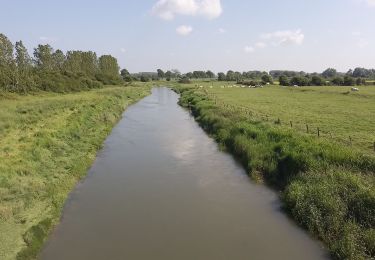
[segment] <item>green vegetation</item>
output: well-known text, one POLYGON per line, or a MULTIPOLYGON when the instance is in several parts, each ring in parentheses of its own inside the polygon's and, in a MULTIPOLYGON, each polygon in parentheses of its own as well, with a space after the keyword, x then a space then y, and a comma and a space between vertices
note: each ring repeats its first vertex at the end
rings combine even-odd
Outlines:
POLYGON ((21 96, 17 94, 0 91, 0 250, 0 259, 29 259, 35 257, 51 229, 58 221, 65 199, 76 183, 85 175, 104 139, 122 114, 124 107, 146 95, 150 89, 141 85, 137 87, 108 87, 101 89, 68 94, 61 94, 42 92, 36 92, 32 95, 21 96))
POLYGON ((350 87, 325 87, 285 88, 273 86, 262 88, 228 88, 234 83, 212 82, 196 84, 196 86, 179 84, 174 88, 182 93, 180 104, 190 108, 193 114, 204 129, 213 135, 216 140, 239 159, 253 178, 265 182, 279 190, 286 210, 297 222, 326 244, 334 257, 340 259, 363 259, 375 257, 375 155, 372 145, 375 140, 375 127, 373 123, 375 111, 375 87, 362 87, 360 92, 350 93, 350 87), (317 135, 317 127, 321 128, 320 138, 317 135), (307 134, 306 124, 311 128, 307 134), (352 139, 352 145, 348 140, 350 134, 352 139))
POLYGON ((95 52, 87 51, 69 51, 65 54, 60 50, 55 50, 49 45, 39 45, 34 49, 33 58, 30 57, 27 50, 21 41, 16 42, 15 46, 4 34, 0 34, 0 91, 5 91, 25 94, 34 91, 38 90, 58 92, 65 92, 85 90, 96 88, 100 88, 104 85, 113 85, 122 84, 124 80, 120 77, 119 68, 116 58, 109 55, 104 55, 98 58, 95 52))

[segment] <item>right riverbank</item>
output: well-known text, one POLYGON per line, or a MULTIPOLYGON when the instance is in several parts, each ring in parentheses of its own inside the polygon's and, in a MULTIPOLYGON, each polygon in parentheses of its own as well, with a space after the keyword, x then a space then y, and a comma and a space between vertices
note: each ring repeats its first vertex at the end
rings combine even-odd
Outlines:
MULTIPOLYGON (((362 153, 352 147, 346 147, 338 142, 331 142, 325 138, 317 138, 286 127, 280 126, 280 120, 273 122, 263 121, 252 115, 250 110, 239 106, 234 97, 231 102, 222 102, 231 94, 237 93, 237 98, 243 103, 244 96, 249 95, 253 89, 227 89, 216 86, 199 86, 195 87, 179 85, 174 89, 181 93, 180 104, 190 109, 192 113, 203 128, 209 133, 224 147, 239 159, 253 178, 266 183, 281 191, 281 196, 286 210, 291 216, 295 220, 312 234, 324 242, 331 252, 334 258, 343 259, 363 259, 375 257, 375 182, 374 178, 375 166, 375 158, 367 153, 362 153), (227 95, 223 94, 225 90, 227 95)), ((273 91, 265 88, 262 95, 267 96, 267 91, 273 91)))

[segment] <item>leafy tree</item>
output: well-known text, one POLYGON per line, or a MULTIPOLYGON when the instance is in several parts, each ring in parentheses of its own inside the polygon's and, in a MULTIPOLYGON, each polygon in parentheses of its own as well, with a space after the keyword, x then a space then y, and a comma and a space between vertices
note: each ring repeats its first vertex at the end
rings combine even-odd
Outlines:
POLYGON ((149 82, 150 81, 150 77, 144 74, 142 74, 140 78, 141 82, 149 82))
POLYGON ((336 77, 332 80, 332 84, 337 85, 335 86, 340 86, 344 85, 344 79, 341 77, 336 77))
POLYGON ((171 71, 167 71, 165 74, 165 76, 167 79, 168 80, 169 78, 169 82, 171 80, 172 76, 172 72, 171 71))
POLYGON ((51 46, 47 44, 45 45, 38 45, 38 47, 34 49, 34 61, 36 65, 39 70, 45 72, 49 72, 53 70, 53 50, 51 46))
POLYGON ((324 72, 323 70, 322 76, 326 78, 331 78, 336 77, 337 73, 336 69, 330 68, 326 69, 324 72))
POLYGON ((293 77, 290 82, 291 85, 303 86, 307 86, 309 83, 309 81, 307 77, 301 76, 295 76, 297 77, 293 77))
POLYGON ((325 81, 320 77, 316 75, 312 76, 311 80, 311 84, 314 86, 321 86, 325 85, 325 81))
POLYGON ((132 78, 128 70, 126 69, 122 69, 120 74, 124 81, 129 82, 133 81, 132 80, 132 78))
POLYGON ((194 78, 194 76, 192 72, 188 72, 186 75, 186 77, 190 79, 194 78))
POLYGON ((219 73, 218 74, 218 81, 226 81, 226 77, 225 73, 221 72, 219 73))
POLYGON ((355 81, 353 77, 346 75, 344 78, 344 85, 347 86, 353 86, 355 85, 355 81))
POLYGON ((215 78, 216 75, 214 75, 216 74, 209 70, 205 73, 208 78, 215 78))
POLYGON ((272 77, 268 74, 264 74, 261 78, 261 79, 263 83, 263 84, 270 83, 270 84, 274 82, 273 81, 272 77))
POLYGON ((52 55, 53 64, 53 68, 54 70, 62 72, 63 71, 66 58, 64 53, 60 50, 56 50, 52 55))
POLYGON ((283 75, 279 76, 279 82, 281 86, 290 86, 290 82, 287 76, 283 75))
POLYGON ((163 70, 159 69, 157 71, 158 77, 162 79, 163 78, 165 77, 165 72, 163 70))
POLYGON ((6 90, 14 90, 14 86, 16 82, 16 80, 15 69, 16 65, 13 54, 14 50, 14 47, 12 43, 4 34, 0 34, 0 88, 2 88, 6 90))
POLYGON ((16 57, 15 59, 17 68, 16 83, 16 87, 18 92, 21 92, 26 93, 28 89, 32 88, 34 86, 34 82, 32 74, 33 65, 32 64, 32 60, 28 53, 27 49, 26 48, 21 41, 18 42, 16 42, 15 47, 16 53, 16 57))

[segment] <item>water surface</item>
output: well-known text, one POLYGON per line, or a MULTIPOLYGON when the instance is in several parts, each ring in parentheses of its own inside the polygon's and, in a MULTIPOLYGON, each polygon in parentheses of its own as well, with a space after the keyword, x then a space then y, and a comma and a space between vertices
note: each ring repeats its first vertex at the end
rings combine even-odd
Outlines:
POLYGON ((51 236, 41 254, 41 259, 92 259, 161 259, 213 260, 228 259, 324 259, 326 255, 324 250, 303 231, 295 225, 281 212, 279 200, 276 193, 263 186, 254 184, 250 181, 242 167, 229 155, 218 150, 216 143, 204 133, 187 111, 177 105, 178 95, 167 88, 154 88, 151 95, 129 108, 106 141, 87 177, 71 194, 65 206, 61 222, 51 236))

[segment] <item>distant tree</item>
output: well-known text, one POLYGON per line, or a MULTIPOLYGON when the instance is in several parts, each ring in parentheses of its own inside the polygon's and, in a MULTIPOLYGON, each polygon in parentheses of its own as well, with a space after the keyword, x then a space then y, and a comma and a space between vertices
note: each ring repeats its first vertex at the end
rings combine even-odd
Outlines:
POLYGON ((272 77, 268 74, 264 74, 261 78, 263 84, 270 83, 270 84, 274 82, 273 81, 272 77))
POLYGON ((186 75, 186 77, 190 79, 194 78, 194 76, 192 72, 188 72, 186 75))
POLYGON ((236 76, 234 71, 230 70, 226 73, 226 80, 230 81, 234 81, 236 80, 236 76))
POLYGON ((219 74, 218 72, 218 80, 221 81, 226 81, 226 77, 225 73, 220 72, 219 74))
POLYGON ((122 69, 120 75, 121 73, 121 76, 125 82, 131 82, 132 80, 132 78, 128 70, 126 69, 122 69))
POLYGON ((289 86, 290 84, 290 82, 287 76, 283 75, 282 75, 280 76, 279 77, 279 84, 282 86, 289 86))
POLYGON ((325 85, 325 81, 319 76, 317 75, 313 75, 315 76, 312 76, 311 80, 311 84, 314 86, 321 86, 325 85))
POLYGON ((150 77, 148 75, 142 74, 140 78, 141 82, 149 82, 150 81, 150 77))
POLYGON ((326 69, 324 72, 323 70, 322 76, 326 78, 332 78, 336 77, 337 73, 336 69, 330 68, 326 69))
POLYGON ((172 71, 172 76, 173 78, 177 78, 180 77, 181 73, 178 69, 172 69, 171 73, 172 71))
POLYGON ((346 75, 344 78, 344 85, 347 86, 354 86, 355 84, 355 79, 353 77, 346 75))
POLYGON ((163 70, 159 69, 157 69, 157 73, 159 78, 161 78, 161 79, 165 77, 165 72, 163 70))
POLYGON ((33 66, 31 57, 30 57, 26 48, 21 41, 15 43, 16 56, 15 61, 16 61, 17 71, 16 78, 17 78, 15 86, 16 87, 18 92, 22 92, 25 93, 34 86, 34 82, 33 78, 32 73, 33 66))
POLYGON ((297 77, 293 77, 290 82, 291 85, 303 86, 307 86, 309 83, 309 81, 307 77, 301 76, 295 76, 297 77))
POLYGON ((16 65, 13 54, 14 48, 14 47, 12 43, 4 34, 0 34, 0 88, 11 91, 15 89, 14 88, 16 82, 16 78, 15 69, 16 65))
POLYGON ((172 74, 172 72, 168 70, 165 74, 165 76, 168 80, 169 77, 169 81, 172 77, 173 72, 172 74))
POLYGON ((216 74, 211 71, 209 69, 206 73, 207 77, 210 78, 215 78, 216 75, 214 75, 216 74))
POLYGON ((335 77, 331 82, 333 85, 340 86, 344 85, 344 79, 341 77, 335 77))
POLYGON ((66 58, 64 53, 60 50, 56 50, 52 55, 53 65, 53 69, 57 71, 63 71, 64 69, 65 62, 66 58))
POLYGON ((53 70, 53 48, 48 44, 44 45, 38 45, 38 47, 34 49, 34 61, 36 65, 37 68, 41 71, 45 72, 49 72, 53 70))

